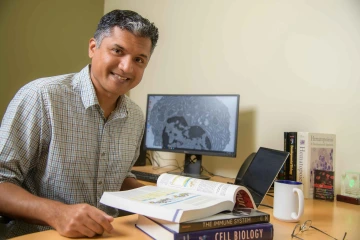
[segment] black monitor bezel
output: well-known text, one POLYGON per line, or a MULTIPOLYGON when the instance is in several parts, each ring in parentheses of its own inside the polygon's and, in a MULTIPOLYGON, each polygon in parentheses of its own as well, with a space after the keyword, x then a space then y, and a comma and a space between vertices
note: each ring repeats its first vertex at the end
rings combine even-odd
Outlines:
POLYGON ((156 151, 167 152, 178 153, 198 155, 213 156, 230 157, 235 158, 237 154, 237 149, 238 127, 239 114, 240 94, 148 94, 147 98, 146 107, 146 115, 144 133, 144 150, 156 151), (205 150, 183 149, 180 148, 174 149, 155 148, 147 147, 146 142, 146 138, 148 122, 148 118, 149 110, 148 112, 149 102, 150 98, 156 96, 197 96, 202 97, 200 96, 207 97, 236 97, 237 99, 235 127, 235 131, 234 148, 234 152, 209 151, 205 150))

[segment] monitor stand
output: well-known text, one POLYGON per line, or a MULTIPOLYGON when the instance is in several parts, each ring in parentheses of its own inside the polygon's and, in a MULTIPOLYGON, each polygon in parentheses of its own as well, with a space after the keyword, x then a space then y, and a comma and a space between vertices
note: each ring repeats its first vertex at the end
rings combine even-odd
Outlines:
POLYGON ((210 176, 202 175, 201 174, 201 169, 202 155, 189 154, 185 154, 184 168, 183 172, 175 172, 171 174, 175 174, 189 177, 203 179, 210 179, 210 176))

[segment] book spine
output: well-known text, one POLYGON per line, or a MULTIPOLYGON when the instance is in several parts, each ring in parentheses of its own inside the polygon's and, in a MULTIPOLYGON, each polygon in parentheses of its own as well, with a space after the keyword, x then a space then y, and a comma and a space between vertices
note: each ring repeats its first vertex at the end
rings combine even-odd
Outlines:
MULTIPOLYGON (((288 163, 288 159, 287 159, 279 172, 277 176, 277 179, 280 180, 284 180, 288 179, 287 172, 288 174, 288 169, 287 167, 288 163)), ((288 152, 287 145, 288 140, 287 142, 287 140, 288 132, 284 132, 284 151, 287 152, 288 152)))
POLYGON ((272 240, 274 231, 273 230, 273 225, 270 223, 261 223, 259 224, 254 224, 232 227, 215 229, 185 233, 178 233, 174 235, 174 240, 189 240, 210 239, 230 239, 245 240, 249 239, 266 240, 272 240))
POLYGON ((296 180, 303 183, 303 190, 304 196, 305 198, 309 198, 309 190, 310 180, 307 173, 308 171, 307 165, 308 151, 308 133, 306 132, 298 132, 297 135, 297 176, 296 180))
POLYGON ((289 132, 288 135, 288 144, 289 160, 288 179, 294 181, 296 181, 297 167, 297 155, 296 157, 297 151, 297 132, 289 132))
POLYGON ((216 220, 200 222, 180 223, 179 232, 180 233, 190 232, 195 231, 219 228, 229 227, 234 226, 238 226, 250 224, 261 223, 267 223, 271 220, 269 215, 264 215, 262 216, 248 216, 244 217, 234 218, 223 220, 216 220))

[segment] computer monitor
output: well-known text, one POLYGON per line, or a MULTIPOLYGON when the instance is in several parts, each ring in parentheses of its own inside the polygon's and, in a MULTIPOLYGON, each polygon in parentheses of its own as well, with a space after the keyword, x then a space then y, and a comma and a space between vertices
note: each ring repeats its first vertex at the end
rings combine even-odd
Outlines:
POLYGON ((144 148, 145 150, 181 153, 185 154, 184 170, 180 174, 197 178, 207 178, 201 174, 201 167, 202 155, 229 157, 236 157, 237 135, 240 96, 235 94, 231 95, 227 94, 218 95, 188 94, 148 94, 147 104, 144 148))

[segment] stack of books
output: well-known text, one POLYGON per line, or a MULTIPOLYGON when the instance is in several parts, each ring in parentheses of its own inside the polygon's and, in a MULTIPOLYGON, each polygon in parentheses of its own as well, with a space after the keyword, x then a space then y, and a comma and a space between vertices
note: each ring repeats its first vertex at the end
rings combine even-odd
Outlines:
POLYGON ((136 227, 154 239, 175 240, 191 240, 208 239, 237 240, 253 239, 272 240, 273 238, 273 225, 269 222, 270 218, 269 214, 250 208, 239 208, 232 211, 220 213, 212 216, 196 220, 178 223, 167 221, 160 219, 139 215, 136 227))
POLYGON ((100 201, 100 203, 116 208, 139 214, 136 227, 154 239, 168 240, 173 239, 185 240, 196 239, 243 240, 247 239, 266 240, 273 240, 273 225, 269 222, 270 218, 269 214, 257 210, 253 199, 249 191, 243 186, 193 178, 164 173, 160 175, 157 181, 157 186, 146 186, 126 191, 112 192, 104 192, 100 201))

